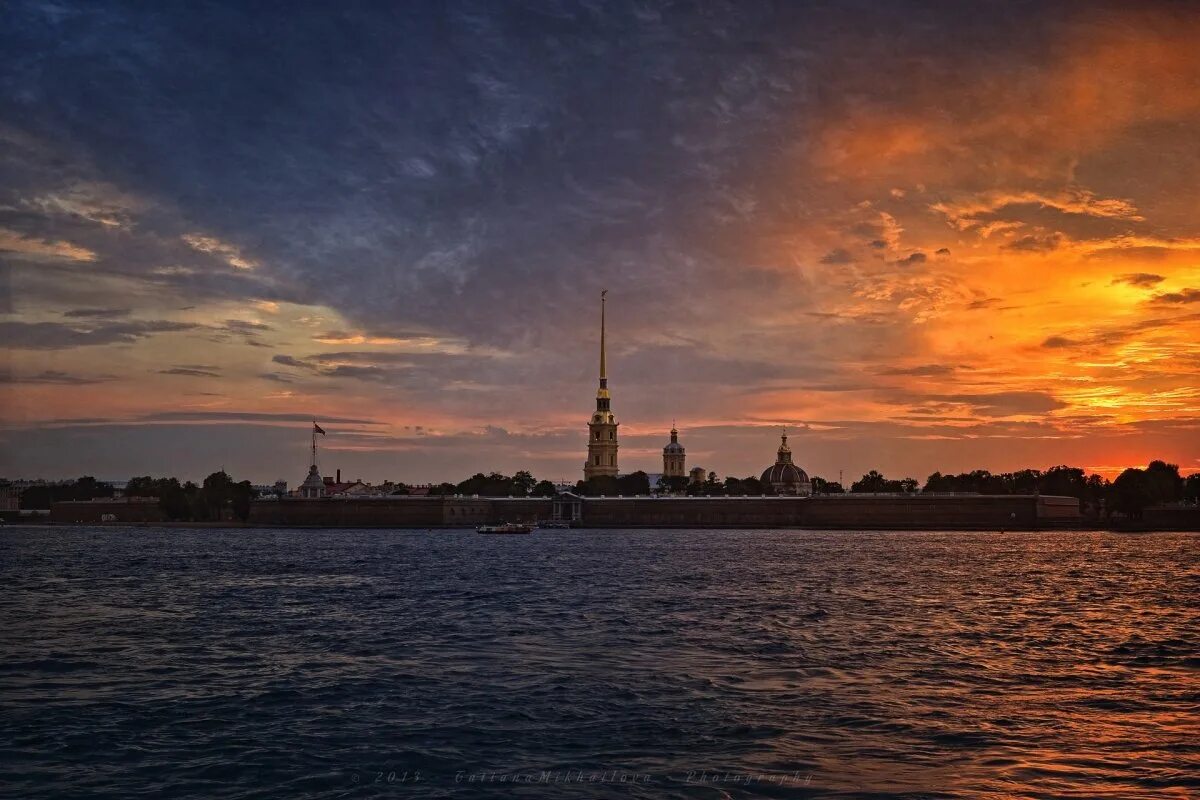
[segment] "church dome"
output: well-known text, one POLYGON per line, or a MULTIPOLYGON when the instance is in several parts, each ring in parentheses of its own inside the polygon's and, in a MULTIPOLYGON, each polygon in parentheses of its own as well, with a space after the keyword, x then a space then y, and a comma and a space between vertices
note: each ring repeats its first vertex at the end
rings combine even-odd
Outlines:
POLYGON ((685 449, 678 441, 678 433, 677 429, 673 427, 670 433, 670 441, 663 449, 664 455, 669 454, 685 454, 685 449))
POLYGON ((791 450, 787 443, 787 437, 786 433, 782 435, 781 444, 778 450, 776 463, 762 472, 760 480, 764 486, 771 486, 777 493, 807 495, 811 492, 811 482, 806 472, 792 462, 792 455, 791 450))
POLYGON ((777 463, 763 472, 760 480, 764 484, 790 486, 798 489, 802 485, 810 485, 810 479, 804 470, 791 463, 777 463))

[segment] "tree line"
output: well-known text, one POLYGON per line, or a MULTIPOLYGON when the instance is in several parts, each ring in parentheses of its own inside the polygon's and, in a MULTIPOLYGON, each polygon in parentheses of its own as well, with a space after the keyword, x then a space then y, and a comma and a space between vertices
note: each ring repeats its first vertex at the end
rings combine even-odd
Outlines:
MULTIPOLYGON (((159 506, 168 520, 181 521, 216 521, 234 518, 245 521, 249 516, 250 503, 258 495, 248 480, 236 482, 222 470, 208 475, 200 485, 190 481, 181 482, 176 478, 133 477, 124 488, 125 497, 157 498, 159 506)), ((49 509, 54 502, 111 498, 116 493, 111 485, 98 481, 92 476, 84 476, 74 481, 58 485, 40 485, 27 487, 20 495, 20 507, 24 509, 49 509)))
MULTIPOLYGON (((934 472, 923 483, 912 477, 892 479, 873 469, 845 489, 841 483, 816 476, 811 478, 812 492, 817 495, 852 493, 969 493, 1002 495, 1035 494, 1076 497, 1084 511, 1096 514, 1117 512, 1130 517, 1140 517, 1142 510, 1151 505, 1182 502, 1194 504, 1200 501, 1200 472, 1183 477, 1177 465, 1155 459, 1145 468, 1128 468, 1112 481, 1078 467, 1060 465, 1044 470, 1028 469, 999 473, 981 469, 957 474, 934 472)), ((555 484, 545 480, 538 481, 526 470, 511 476, 479 473, 457 484, 443 483, 431 490, 430 494, 497 496, 554 496, 555 484)), ((692 496, 774 495, 774 488, 753 476, 742 478, 729 476, 721 480, 715 472, 709 472, 701 481, 685 477, 660 477, 654 487, 655 491, 692 496)), ((648 495, 651 491, 649 476, 642 470, 618 477, 595 477, 575 483, 574 490, 584 496, 648 495)))
MULTIPOLYGON (((914 478, 890 479, 873 469, 851 484, 849 493, 885 493, 946 492, 992 494, 1040 494, 1076 497, 1084 510, 1095 514, 1116 512, 1136 519, 1150 505, 1180 502, 1194 504, 1200 502, 1200 472, 1183 477, 1177 465, 1155 459, 1145 468, 1127 468, 1113 482, 1080 468, 1062 465, 1043 470, 1029 469, 1000 473, 978 470, 956 474, 933 472, 922 485, 914 478)), ((236 482, 222 470, 208 475, 201 484, 172 478, 134 477, 125 487, 125 496, 157 498, 166 519, 188 521, 247 519, 256 492, 248 480, 236 482)), ((524 469, 510 476, 496 472, 475 474, 459 483, 445 482, 431 487, 429 494, 530 497, 553 497, 558 489, 549 480, 538 480, 524 469)), ((756 477, 720 479, 711 471, 701 480, 661 477, 654 486, 655 491, 692 496, 774 495, 773 488, 756 477)), ((20 507, 26 509, 48 509, 53 502, 113 497, 113 488, 89 475, 67 484, 29 486, 21 492, 20 507)), ((596 477, 575 483, 574 491, 585 496, 650 495, 650 478, 643 470, 617 477, 596 477)), ((810 479, 814 495, 840 494, 846 491, 840 483, 817 476, 810 479)), ((392 494, 409 495, 411 487, 396 483, 392 494)))

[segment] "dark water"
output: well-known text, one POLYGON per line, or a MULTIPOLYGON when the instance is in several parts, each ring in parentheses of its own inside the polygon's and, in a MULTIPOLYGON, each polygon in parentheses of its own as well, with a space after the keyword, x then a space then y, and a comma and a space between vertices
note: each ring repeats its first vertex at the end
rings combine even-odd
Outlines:
POLYGON ((0 529, 0 793, 7 797, 699 797, 1015 797, 1148 798, 1200 796, 1200 537, 1186 535, 746 532, 540 532, 530 537, 485 537, 466 532, 57 530, 0 529))

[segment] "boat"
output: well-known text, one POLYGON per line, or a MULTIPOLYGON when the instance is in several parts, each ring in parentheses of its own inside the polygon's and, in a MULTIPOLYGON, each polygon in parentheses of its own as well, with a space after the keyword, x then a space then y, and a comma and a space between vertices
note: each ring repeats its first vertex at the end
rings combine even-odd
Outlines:
POLYGON ((476 533, 487 534, 529 534, 534 530, 534 526, 529 524, 521 523, 512 523, 506 522, 498 525, 481 525, 476 528, 476 533))

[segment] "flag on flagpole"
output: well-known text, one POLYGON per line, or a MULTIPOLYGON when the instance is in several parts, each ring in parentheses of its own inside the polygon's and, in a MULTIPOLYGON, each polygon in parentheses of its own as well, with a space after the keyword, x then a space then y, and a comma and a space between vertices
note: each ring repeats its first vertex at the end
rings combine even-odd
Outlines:
POLYGON ((326 431, 323 429, 314 421, 313 426, 313 432, 318 433, 322 435, 326 435, 326 431))

